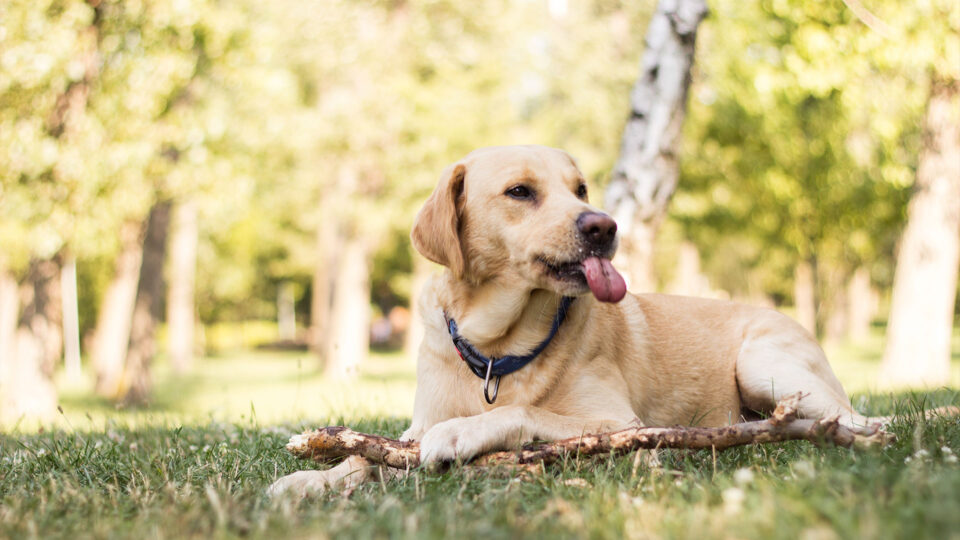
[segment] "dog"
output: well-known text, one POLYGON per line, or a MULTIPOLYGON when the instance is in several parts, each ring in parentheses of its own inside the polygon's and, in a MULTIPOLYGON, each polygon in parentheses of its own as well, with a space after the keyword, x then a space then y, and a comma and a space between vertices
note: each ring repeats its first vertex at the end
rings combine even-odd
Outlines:
MULTIPOLYGON (((426 331, 418 355, 417 384, 412 423, 401 438, 420 442, 421 463, 463 460, 491 451, 512 448, 532 440, 553 440, 641 425, 652 426, 682 425, 721 426, 740 421, 745 414, 770 412, 781 397, 803 391, 798 414, 813 418, 839 415, 841 423, 856 427, 887 420, 857 413, 815 339, 795 321, 774 310, 725 301, 655 294, 627 294, 624 280, 610 262, 618 243, 615 221, 588 202, 586 183, 573 157, 561 150, 539 146, 507 146, 478 149, 447 168, 416 218, 411 234, 413 247, 426 258, 446 268, 428 282, 418 303, 426 331)), ((384 473, 361 458, 353 457, 328 471, 301 471, 277 480, 270 489, 271 494, 351 487, 384 473)))

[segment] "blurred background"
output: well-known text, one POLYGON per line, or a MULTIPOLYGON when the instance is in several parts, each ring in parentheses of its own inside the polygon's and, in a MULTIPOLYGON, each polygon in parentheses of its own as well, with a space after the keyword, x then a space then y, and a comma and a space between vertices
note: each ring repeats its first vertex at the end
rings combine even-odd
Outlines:
MULTIPOLYGON (((76 424, 101 419, 262 420, 410 415, 419 324, 411 300, 435 267, 413 253, 408 238, 411 221, 444 167, 478 146, 532 142, 563 148, 576 157, 591 186, 591 202, 601 207, 618 155, 654 2, 536 0, 459 2, 451 0, 368 1, 6 0, 0 4, 0 418, 24 430, 48 421, 76 424)), ((960 387, 956 288, 960 203, 959 6, 954 0, 893 1, 712 0, 699 30, 682 134, 675 152, 680 164, 677 189, 657 226, 650 289, 771 305, 791 314, 825 343, 833 365, 847 387, 858 392, 907 384, 960 387), (933 274, 909 273, 904 253, 938 264, 933 274), (895 351, 886 325, 898 311, 903 344, 895 351), (920 247, 906 249, 911 227, 920 247)))

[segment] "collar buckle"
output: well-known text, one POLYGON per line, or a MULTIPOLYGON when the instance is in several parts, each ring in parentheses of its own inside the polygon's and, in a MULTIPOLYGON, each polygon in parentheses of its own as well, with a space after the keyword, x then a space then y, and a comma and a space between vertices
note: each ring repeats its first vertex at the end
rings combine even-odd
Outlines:
POLYGON ((502 375, 497 375, 492 398, 488 391, 492 373, 493 365, 494 363, 492 359, 488 361, 487 366, 486 375, 484 379, 483 390, 484 397, 488 404, 493 404, 498 396, 499 386, 502 375))

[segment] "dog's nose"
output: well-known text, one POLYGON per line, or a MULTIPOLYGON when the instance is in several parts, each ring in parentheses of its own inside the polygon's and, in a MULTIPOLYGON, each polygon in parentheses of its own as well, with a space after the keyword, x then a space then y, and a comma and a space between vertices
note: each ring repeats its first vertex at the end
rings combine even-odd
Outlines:
POLYGON ((577 219, 577 225, 581 234, 590 246, 598 248, 604 248, 610 245, 613 241, 615 237, 617 229, 616 222, 609 216, 605 214, 597 212, 584 212, 579 215, 577 219))

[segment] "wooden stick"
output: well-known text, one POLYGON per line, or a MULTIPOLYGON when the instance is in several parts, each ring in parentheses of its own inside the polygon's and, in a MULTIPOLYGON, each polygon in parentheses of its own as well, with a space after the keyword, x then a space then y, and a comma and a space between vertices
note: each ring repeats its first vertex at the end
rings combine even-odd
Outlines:
MULTIPOLYGON (((719 428, 676 427, 636 427, 608 433, 591 434, 550 442, 528 444, 515 451, 492 452, 478 457, 469 463, 474 466, 548 464, 572 455, 621 454, 640 449, 669 448, 704 449, 711 448, 720 450, 739 445, 780 442, 790 440, 806 440, 819 444, 826 443, 841 446, 884 444, 891 441, 893 436, 880 430, 878 425, 861 428, 854 428, 841 425, 838 416, 816 420, 797 418, 797 405, 802 396, 798 394, 782 399, 771 417, 764 420, 741 423, 719 428)), ((356 432, 345 427, 328 427, 293 436, 285 448, 299 458, 322 461, 353 455, 361 456, 375 464, 404 469, 420 466, 419 444, 356 432)))

